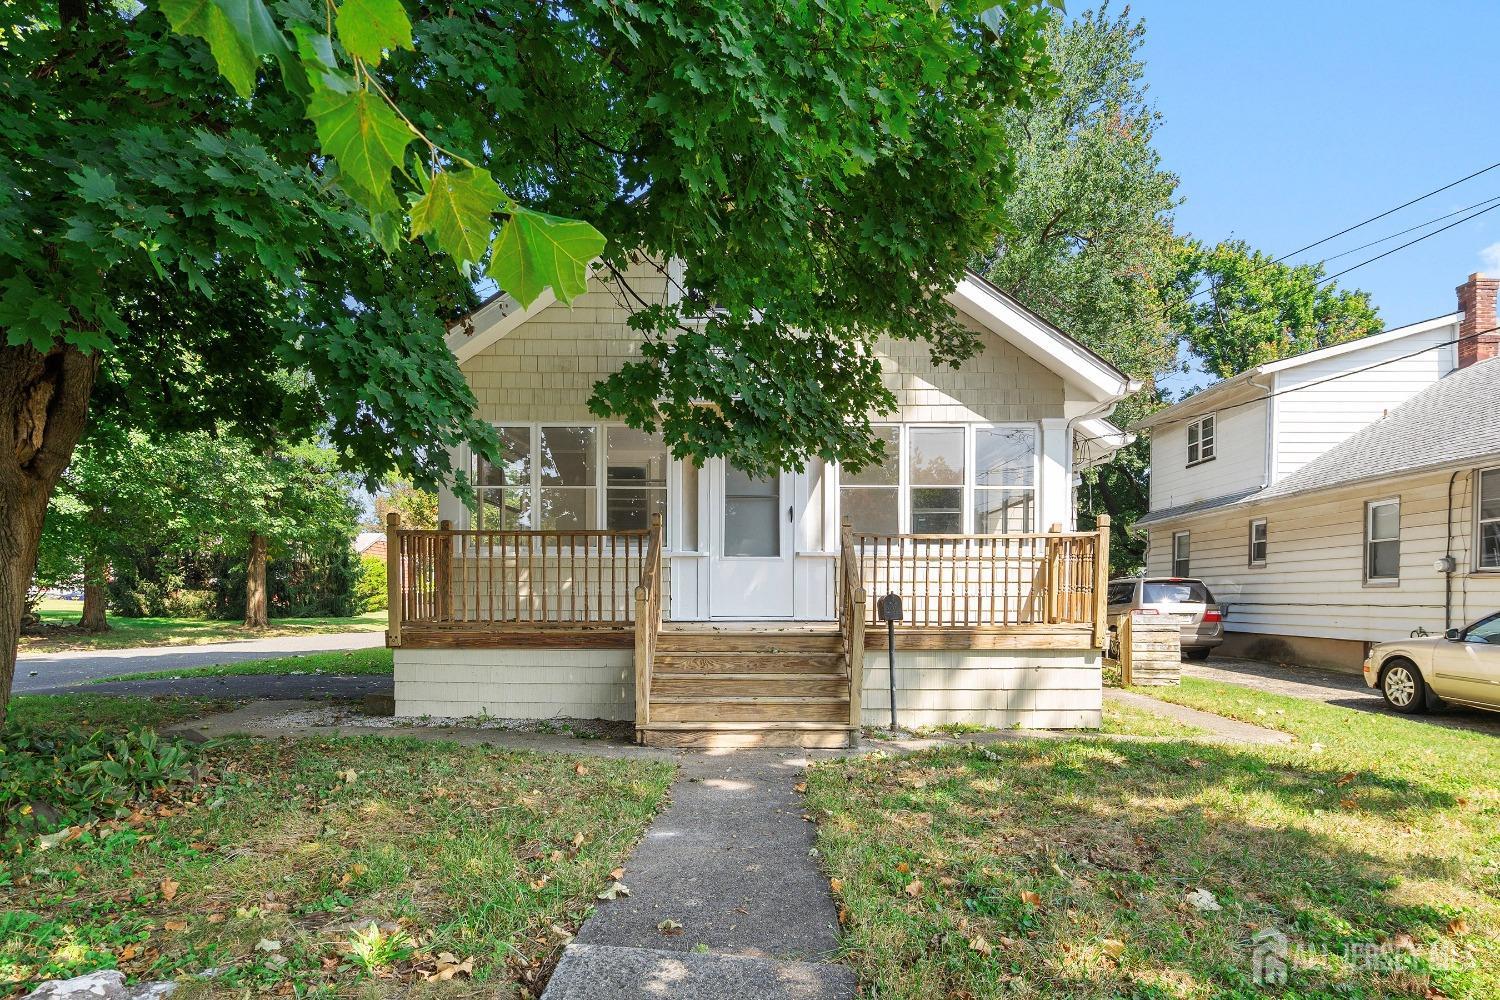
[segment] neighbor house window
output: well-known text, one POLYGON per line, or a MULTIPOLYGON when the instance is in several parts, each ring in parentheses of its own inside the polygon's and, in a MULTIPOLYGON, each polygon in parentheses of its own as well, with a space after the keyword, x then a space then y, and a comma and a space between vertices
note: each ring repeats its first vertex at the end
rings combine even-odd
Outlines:
POLYGON ((1479 475, 1477 493, 1478 540, 1477 547, 1477 567, 1482 570, 1500 570, 1500 468, 1482 471, 1479 475))
POLYGON ((666 513, 668 453, 660 437, 623 427, 588 425, 497 426, 501 460, 493 465, 476 456, 471 467, 478 503, 469 523, 482 530, 588 531, 601 529, 642 530, 649 526, 651 513, 666 513))
POLYGON ((1174 532, 1172 544, 1172 576, 1177 577, 1188 577, 1190 570, 1190 532, 1174 532))
POLYGON ((1399 499, 1383 500, 1366 503, 1365 540, 1365 578, 1367 583, 1393 583, 1399 581, 1400 549, 1400 512, 1399 499))
POLYGON ((1215 434, 1216 422, 1215 415, 1209 414, 1189 423, 1187 427, 1187 464, 1192 465, 1211 460, 1215 457, 1215 434))
POLYGON ((853 531, 886 534, 899 533, 900 447, 901 438, 899 425, 872 426, 873 435, 883 443, 883 460, 879 463, 873 463, 856 472, 844 471, 841 476, 840 499, 842 514, 850 519, 853 531))
POLYGON ((1253 567, 1260 567, 1266 565, 1267 555, 1268 530, 1267 520, 1262 518, 1249 521, 1249 565, 1253 567))

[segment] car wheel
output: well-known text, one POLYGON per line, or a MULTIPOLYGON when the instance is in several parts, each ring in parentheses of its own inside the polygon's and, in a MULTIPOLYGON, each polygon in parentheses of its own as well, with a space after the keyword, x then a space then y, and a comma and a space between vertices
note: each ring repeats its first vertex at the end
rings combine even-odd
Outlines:
POLYGON ((1206 661, 1209 657, 1211 652, 1211 648, 1190 648, 1183 650, 1183 656, 1188 660, 1198 662, 1206 661))
POLYGON ((1381 677, 1381 691, 1391 709, 1403 713, 1417 713, 1427 709, 1426 686, 1419 669, 1410 660, 1396 659, 1386 665, 1381 677))

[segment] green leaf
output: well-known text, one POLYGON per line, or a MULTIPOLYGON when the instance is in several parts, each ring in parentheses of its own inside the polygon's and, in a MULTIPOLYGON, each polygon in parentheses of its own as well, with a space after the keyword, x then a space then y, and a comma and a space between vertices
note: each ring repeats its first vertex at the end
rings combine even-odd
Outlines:
POLYGON ((493 231, 492 214, 504 199, 501 190, 487 171, 477 168, 469 168, 461 171, 439 173, 432 178, 424 195, 410 208, 412 238, 431 233, 441 251, 452 257, 462 270, 465 264, 480 261, 493 231))
POLYGON ((308 117, 313 120, 322 150, 337 161, 341 176, 352 184, 351 195, 373 210, 389 210, 394 200, 390 171, 401 166, 406 147, 414 140, 416 134, 379 96, 363 89, 344 94, 327 88, 319 88, 308 104, 308 117))
POLYGON ((247 98, 253 93, 259 61, 254 51, 221 8, 211 0, 160 0, 160 8, 176 33, 200 38, 207 42, 220 72, 240 96, 247 98))
POLYGON ((400 48, 413 50, 412 27, 407 14, 399 0, 346 0, 337 10, 335 22, 340 42, 349 53, 372 65, 378 64, 385 50, 400 48))
POLYGON ((606 242, 604 236, 587 223, 517 208, 503 227, 494 244, 488 272, 504 290, 526 307, 538 298, 543 288, 550 286, 559 300, 566 304, 586 290, 589 264, 602 253, 606 242))

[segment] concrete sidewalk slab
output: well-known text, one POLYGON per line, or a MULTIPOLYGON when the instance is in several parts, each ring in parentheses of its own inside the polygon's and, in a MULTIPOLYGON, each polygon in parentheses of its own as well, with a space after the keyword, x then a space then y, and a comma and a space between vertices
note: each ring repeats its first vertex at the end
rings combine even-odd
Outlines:
POLYGON ((814 752, 801 750, 782 753, 743 750, 678 756, 681 769, 669 807, 658 816, 625 868, 623 879, 631 895, 601 904, 579 931, 577 943, 639 948, 681 953, 704 947, 722 953, 800 960, 827 957, 838 948, 837 915, 828 884, 812 855, 815 827, 806 819, 797 785, 805 780, 805 765, 814 752), (667 919, 682 925, 681 932, 668 936, 658 928, 667 919))
POLYGON ((620 1000, 646 998, 653 1000, 846 1000, 855 996, 855 976, 845 967, 820 963, 786 962, 719 954, 679 953, 641 948, 572 944, 565 951, 543 995, 543 1000, 620 1000))
POLYGON ((1219 715, 1164 701, 1130 691, 1108 688, 1103 692, 1106 699, 1135 707, 1172 720, 1204 730, 1207 739, 1219 742, 1252 745, 1287 745, 1294 739, 1290 734, 1230 719, 1219 715))

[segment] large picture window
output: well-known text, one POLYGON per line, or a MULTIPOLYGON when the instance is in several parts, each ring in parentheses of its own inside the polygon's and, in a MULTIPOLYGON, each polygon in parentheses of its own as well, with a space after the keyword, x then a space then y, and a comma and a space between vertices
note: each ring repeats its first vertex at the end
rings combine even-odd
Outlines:
POLYGON ((602 529, 647 529, 652 513, 666 514, 668 453, 660 437, 620 426, 549 425, 535 426, 517 425, 496 427, 501 446, 501 462, 493 465, 475 456, 471 471, 479 504, 469 523, 481 530, 516 530, 579 531, 602 529))
POLYGON ((843 515, 849 517, 855 531, 885 534, 904 532, 919 534, 986 534, 1019 533, 1035 531, 1038 439, 1035 426, 973 425, 880 425, 873 429, 885 446, 885 462, 841 475, 840 503, 843 515))
POLYGON ((1481 471, 1478 478, 1477 495, 1478 538, 1477 543, 1477 567, 1482 570, 1500 570, 1500 468, 1481 471))
POLYGON ((1365 578, 1367 583, 1391 584, 1399 582, 1400 550, 1400 511, 1399 498, 1370 502, 1366 504, 1365 547, 1365 578))

